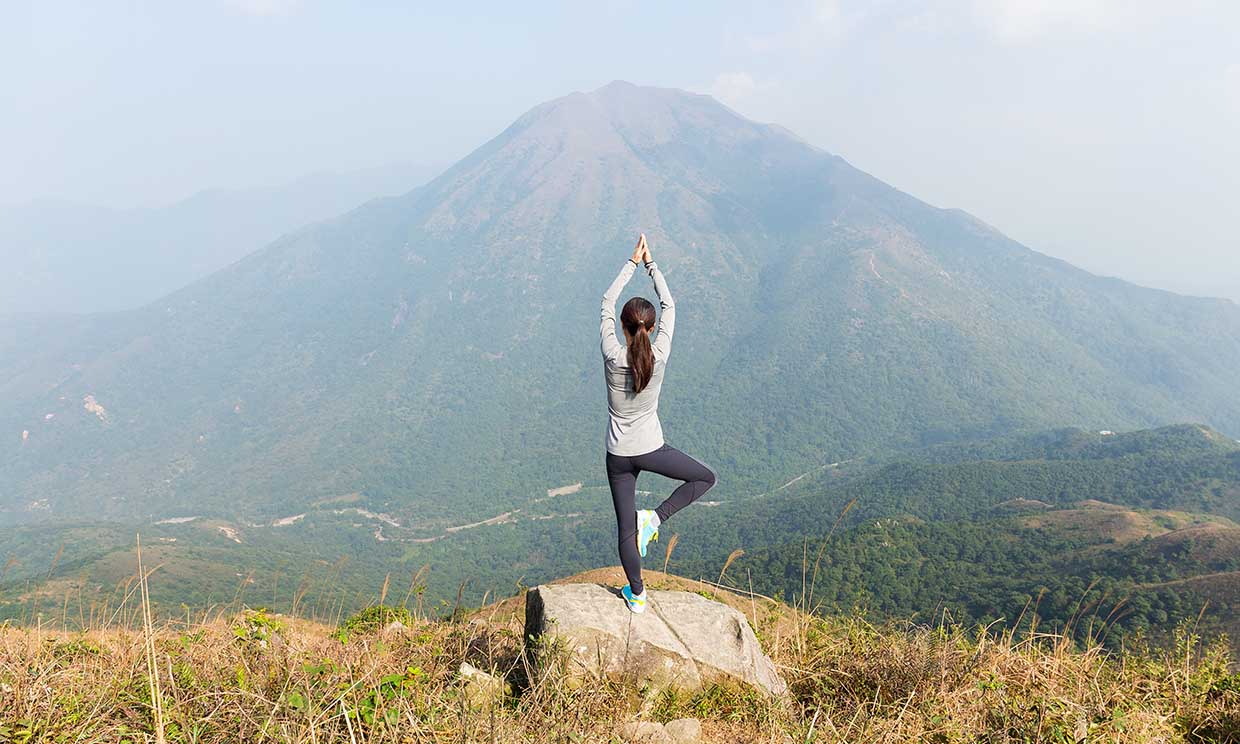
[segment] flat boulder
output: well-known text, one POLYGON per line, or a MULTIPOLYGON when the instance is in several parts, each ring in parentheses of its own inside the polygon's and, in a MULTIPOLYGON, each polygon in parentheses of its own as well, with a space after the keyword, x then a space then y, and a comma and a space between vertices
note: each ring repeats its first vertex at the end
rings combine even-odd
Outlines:
POLYGON ((742 683, 776 697, 787 689, 770 658, 764 654, 744 614, 731 607, 691 592, 649 590, 646 613, 631 614, 618 590, 597 584, 553 584, 534 587, 526 595, 525 638, 536 664, 548 662, 554 649, 562 648, 568 674, 582 676, 604 676, 646 684, 658 689, 675 688, 689 693, 712 683, 742 683))

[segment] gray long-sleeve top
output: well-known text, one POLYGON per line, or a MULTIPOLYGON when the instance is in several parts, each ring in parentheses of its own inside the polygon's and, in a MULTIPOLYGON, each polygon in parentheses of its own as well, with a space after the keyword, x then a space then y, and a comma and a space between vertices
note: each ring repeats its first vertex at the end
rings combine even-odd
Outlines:
POLYGON ((673 336, 675 320, 675 306, 662 274, 654 262, 647 264, 647 273, 651 276, 661 309, 655 337, 652 346, 655 362, 650 382, 640 393, 633 393, 627 350, 617 340, 615 306, 619 295, 634 273, 637 264, 630 260, 623 267, 604 295, 601 304, 601 349, 604 360, 604 373, 607 389, 609 419, 606 440, 607 452, 621 456, 636 456, 656 450, 665 443, 657 411, 659 395, 673 336))

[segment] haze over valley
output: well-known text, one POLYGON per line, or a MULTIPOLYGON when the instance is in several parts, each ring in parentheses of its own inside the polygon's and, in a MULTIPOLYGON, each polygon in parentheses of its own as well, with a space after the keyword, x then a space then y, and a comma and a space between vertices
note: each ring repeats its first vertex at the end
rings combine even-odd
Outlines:
POLYGON ((159 298, 228 265, 289 232, 361 205, 364 201, 406 191, 433 175, 432 168, 404 163, 345 174, 322 173, 310 175, 279 187, 245 190, 209 189, 167 206, 121 210, 49 199, 0 209, 0 264, 7 269, 0 276, 0 314, 84 313, 133 309, 159 298))

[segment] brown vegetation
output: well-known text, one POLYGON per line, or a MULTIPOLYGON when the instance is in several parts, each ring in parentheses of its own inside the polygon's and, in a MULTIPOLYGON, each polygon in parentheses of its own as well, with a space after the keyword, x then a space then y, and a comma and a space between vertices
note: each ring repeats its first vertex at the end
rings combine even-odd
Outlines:
MULTIPOLYGON (((38 627, 0 629, 0 742, 372 742, 618 742, 620 726, 631 719, 701 718, 706 741, 728 742, 1240 742, 1240 675, 1232 674, 1226 644, 1204 645, 1186 629, 1172 650, 1130 649, 1120 655, 1074 645, 1055 635, 1022 639, 953 627, 874 626, 858 618, 814 618, 775 601, 651 571, 646 573, 649 587, 699 592, 743 611, 791 687, 788 699, 773 702, 743 690, 715 688, 693 695, 643 695, 643 691, 605 680, 576 682, 529 669, 521 654, 522 597, 509 598, 477 611, 439 620, 409 616, 403 609, 373 613, 341 629, 255 610, 188 623, 171 621, 144 632, 142 607, 110 626, 77 633, 38 627), (493 700, 471 694, 458 674, 462 661, 508 679, 513 692, 493 700)), ((619 572, 606 568, 570 580, 615 583, 619 572)))

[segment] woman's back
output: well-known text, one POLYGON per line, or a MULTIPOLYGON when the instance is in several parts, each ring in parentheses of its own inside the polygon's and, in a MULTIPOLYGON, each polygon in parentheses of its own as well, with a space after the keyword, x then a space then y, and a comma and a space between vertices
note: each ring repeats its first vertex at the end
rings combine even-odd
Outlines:
POLYGON ((658 448, 665 442, 657 412, 660 392, 666 366, 665 360, 656 358, 651 377, 645 388, 640 392, 633 392, 632 371, 625 364, 628 349, 621 346, 621 352, 615 360, 605 360, 605 377, 607 388, 609 419, 607 439, 607 450, 617 455, 631 455, 642 454, 658 448))
POLYGON ((659 448, 665 443, 657 412, 659 396, 674 331, 675 305, 659 267, 652 261, 646 264, 646 271, 651 276, 661 308, 656 336, 650 347, 654 361, 650 379, 640 392, 634 392, 634 376, 628 361, 628 348, 620 345, 615 332, 615 305, 621 291, 632 276, 637 264, 631 260, 626 263, 604 295, 601 306, 601 348, 604 359, 604 373, 607 386, 609 419, 606 443, 608 453, 626 456, 644 454, 659 448))

